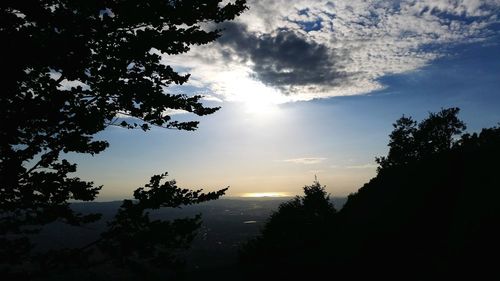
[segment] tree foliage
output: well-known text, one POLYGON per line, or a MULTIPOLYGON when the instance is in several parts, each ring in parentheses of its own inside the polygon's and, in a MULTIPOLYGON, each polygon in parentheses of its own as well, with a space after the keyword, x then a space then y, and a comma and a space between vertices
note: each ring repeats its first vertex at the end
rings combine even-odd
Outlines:
POLYGON ((430 113, 426 119, 418 123, 410 117, 405 117, 404 115, 393 124, 394 129, 390 135, 389 147, 390 147, 387 157, 379 157, 375 159, 380 166, 379 169, 406 164, 428 156, 437 153, 449 150, 456 142, 454 138, 462 133, 466 128, 465 123, 458 118, 459 108, 443 109, 437 113, 430 113))
POLYGON ((143 187, 136 189, 134 193, 134 200, 124 200, 114 220, 108 223, 109 229, 102 235, 102 239, 99 243, 100 249, 121 260, 146 260, 151 264, 167 266, 177 262, 175 254, 177 249, 183 249, 188 248, 196 233, 201 223, 199 215, 193 218, 183 219, 177 219, 173 221, 150 220, 149 211, 161 208, 178 208, 182 206, 200 203, 217 199, 224 194, 227 188, 214 192, 204 193, 200 190, 180 189, 173 180, 161 183, 166 174, 156 175, 151 178, 150 183, 143 187))
MULTIPOLYGON (((322 251, 326 239, 330 236, 331 227, 336 210, 330 200, 329 196, 319 182, 315 181, 312 185, 303 187, 304 196, 298 196, 280 205, 277 211, 273 212, 258 237, 247 242, 240 251, 240 259, 250 272, 258 273, 260 269, 269 274, 273 274, 274 270, 279 269, 281 273, 289 270, 289 274, 294 274, 295 267, 314 267, 324 263, 323 259, 326 253, 322 251)), ((283 278, 286 274, 279 277, 283 278)))
MULTIPOLYGON (((314 228, 323 227, 333 215, 336 211, 327 194, 324 186, 321 186, 319 182, 315 181, 312 185, 303 187, 304 196, 297 196, 291 200, 281 204, 276 212, 271 215, 262 232, 263 239, 267 239, 276 240, 272 243, 277 246, 280 243, 289 243, 287 240, 299 239, 304 240, 304 234, 310 233, 314 228)), ((294 241, 290 243, 293 243, 298 241, 294 241)))
MULTIPOLYGON (((231 20, 246 8, 244 0, 230 2, 219 0, 150 1, 130 0, 29 0, 25 1, 7 0, 0 3, 0 36, 3 46, 1 61, 5 71, 0 78, 2 89, 0 100, 0 235, 16 239, 5 239, 1 251, 2 259, 15 252, 15 257, 22 258, 29 248, 23 235, 36 231, 38 226, 57 220, 76 225, 95 220, 99 215, 83 215, 73 212, 69 206, 69 200, 91 201, 96 197, 101 187, 71 176, 77 166, 62 158, 67 153, 98 154, 108 147, 108 142, 93 138, 97 133, 110 126, 148 130, 153 126, 183 130, 196 130, 198 121, 179 122, 168 115, 168 110, 182 110, 201 116, 214 113, 218 108, 205 107, 201 102, 201 96, 169 93, 167 87, 188 82, 189 74, 180 74, 170 66, 162 64, 162 55, 173 55, 188 52, 192 46, 210 43, 220 36, 221 30, 210 27, 217 23, 231 20)), ((153 194, 138 192, 137 196, 149 196, 153 194)), ((158 193, 151 198, 162 199, 158 193)))

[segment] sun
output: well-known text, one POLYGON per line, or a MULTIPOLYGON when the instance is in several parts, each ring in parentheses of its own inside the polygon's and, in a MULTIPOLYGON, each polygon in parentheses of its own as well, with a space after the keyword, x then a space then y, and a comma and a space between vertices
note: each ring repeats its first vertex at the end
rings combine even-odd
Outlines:
POLYGON ((252 77, 251 71, 245 68, 235 68, 231 71, 223 72, 218 74, 218 79, 225 82, 223 84, 219 84, 220 88, 216 90, 224 92, 228 101, 240 103, 243 105, 245 113, 260 117, 271 117, 279 113, 279 105, 290 101, 289 97, 285 95, 278 89, 271 87, 252 77))

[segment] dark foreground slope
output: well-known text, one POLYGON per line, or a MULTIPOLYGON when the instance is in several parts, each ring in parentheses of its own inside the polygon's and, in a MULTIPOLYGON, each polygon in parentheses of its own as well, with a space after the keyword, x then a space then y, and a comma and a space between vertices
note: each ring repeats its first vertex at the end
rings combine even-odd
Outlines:
POLYGON ((365 274, 416 280, 428 280, 436 277, 491 276, 499 277, 497 269, 500 246, 500 166, 498 162, 500 158, 500 129, 484 129, 480 135, 465 136, 459 144, 452 149, 400 167, 395 167, 381 170, 379 174, 356 193, 350 196, 345 206, 338 215, 338 225, 341 237, 345 243, 341 243, 339 249, 343 256, 339 263, 346 267, 347 275, 361 275, 365 274))
MULTIPOLYGON (((282 207, 274 217, 283 219, 268 222, 260 236, 246 244, 241 253, 241 268, 251 280, 260 276, 290 280, 321 278, 326 274, 341 280, 446 280, 451 278, 471 280, 500 280, 500 274, 498 270, 500 247, 500 164, 500 128, 485 129, 479 134, 457 136, 465 126, 456 117, 458 109, 442 110, 418 124, 410 118, 403 117, 394 125, 395 129, 391 136, 390 151, 387 157, 378 158, 380 168, 377 175, 354 194, 350 195, 344 207, 326 222, 316 223, 312 220, 296 221, 292 212, 281 212, 282 207), (275 239, 284 232, 290 240, 275 239), (300 247, 305 241, 314 241, 306 247, 300 247)), ((321 208, 310 211, 317 216, 322 216, 321 208)), ((290 206, 300 212, 300 204, 295 207, 290 206)), ((303 200, 308 200, 306 193, 303 200)))

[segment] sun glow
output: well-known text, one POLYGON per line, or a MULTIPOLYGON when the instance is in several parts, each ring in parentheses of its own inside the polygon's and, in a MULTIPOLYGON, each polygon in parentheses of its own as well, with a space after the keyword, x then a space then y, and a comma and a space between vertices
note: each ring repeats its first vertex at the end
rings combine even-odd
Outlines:
POLYGON ((262 192, 258 193, 245 193, 241 196, 243 197, 252 198, 273 197, 283 197, 290 196, 288 193, 284 192, 262 192))
POLYGON ((219 73, 217 79, 225 82, 218 84, 216 91, 225 93, 228 101, 242 103, 246 113, 266 117, 277 114, 279 111, 279 105, 290 101, 290 98, 283 94, 276 88, 270 87, 253 78, 250 70, 245 67, 234 67, 233 71, 227 71, 219 73))

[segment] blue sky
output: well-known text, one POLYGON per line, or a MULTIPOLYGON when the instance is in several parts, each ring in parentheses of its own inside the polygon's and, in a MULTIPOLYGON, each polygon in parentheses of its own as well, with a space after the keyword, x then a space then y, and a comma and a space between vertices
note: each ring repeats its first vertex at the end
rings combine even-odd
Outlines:
MULTIPOLYGON (((71 155, 79 164, 78 176, 105 185, 100 200, 111 200, 129 197, 132 190, 146 182, 151 175, 166 171, 184 187, 212 189, 230 186, 229 195, 237 196, 250 192, 283 192, 291 195, 300 193, 303 185, 312 183, 315 173, 333 196, 343 196, 358 189, 365 182, 375 175, 374 157, 385 154, 392 123, 404 113, 421 120, 430 112, 445 107, 461 107, 460 117, 468 124, 468 131, 475 131, 498 124, 500 120, 500 38, 498 34, 499 1, 393 1, 393 6, 373 3, 368 7, 363 6, 367 1, 339 1, 334 5, 321 2, 295 1, 285 9, 280 1, 271 1, 264 5, 262 1, 250 1, 250 10, 236 22, 226 26, 228 35, 218 43, 200 47, 181 57, 165 57, 165 62, 194 74, 190 86, 170 89, 190 93, 201 93, 207 96, 207 105, 223 106, 221 110, 213 115, 201 118, 199 131, 183 132, 156 128, 148 132, 110 128, 98 136, 110 142, 110 148, 96 157, 71 155), (303 24, 321 20, 319 25, 303 24), (370 16, 361 16, 366 10, 370 16)), ((183 114, 176 114, 177 119, 192 118, 183 114)))

